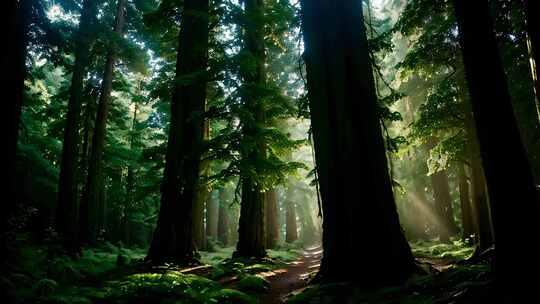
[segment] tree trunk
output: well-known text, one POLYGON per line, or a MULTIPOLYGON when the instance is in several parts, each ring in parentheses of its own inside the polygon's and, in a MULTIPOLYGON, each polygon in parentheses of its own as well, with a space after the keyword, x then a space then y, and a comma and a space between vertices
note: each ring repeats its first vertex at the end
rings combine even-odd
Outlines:
POLYGON ((3 8, 7 14, 2 17, 2 27, 4 31, 6 44, 2 49, 1 58, 3 70, 1 78, 1 82, 3 95, 2 100, 7 112, 4 119, 2 119, 2 128, 7 134, 7 148, 5 160, 5 165, 1 182, 5 199, 3 201, 4 205, 1 210, 1 222, 2 228, 0 238, 0 242, 3 250, 7 244, 7 233, 11 228, 9 225, 10 220, 17 208, 18 199, 16 183, 17 155, 17 148, 24 93, 24 81, 26 77, 26 59, 27 55, 29 19, 28 15, 30 11, 30 0, 24 0, 20 1, 12 0, 8 0, 3 8))
POLYGON ((472 211, 470 195, 470 189, 465 169, 465 165, 459 163, 458 174, 459 184, 460 204, 461 208, 462 230, 462 239, 470 239, 473 235, 475 231, 474 228, 472 216, 472 211))
MULTIPOLYGON (((126 181, 126 194, 123 208, 123 212, 121 214, 122 223, 121 228, 122 233, 121 236, 121 240, 128 248, 131 244, 130 230, 130 215, 134 201, 135 193, 135 173, 134 166, 135 158, 131 157, 127 172, 126 181)), ((135 100, 134 105, 134 110, 132 122, 131 133, 129 140, 129 145, 133 155, 134 155, 137 127, 137 120, 139 108, 139 105, 135 100)))
POLYGON ((381 129, 379 107, 376 95, 363 16, 362 0, 329 1, 323 0, 302 0, 302 11, 309 100, 316 156, 316 164, 323 208, 323 245, 324 253, 318 278, 328 281, 341 281, 348 280, 362 283, 366 286, 378 286, 400 282, 409 277, 416 269, 410 248, 402 232, 396 208, 381 129), (343 172, 355 172, 355 178, 351 178, 343 172), (364 244, 368 244, 375 250, 365 250, 364 244))
POLYGON ((296 211, 296 205, 294 201, 289 199, 287 199, 286 204, 286 235, 285 239, 287 243, 291 243, 297 240, 298 238, 296 211))
MULTIPOLYGON (((201 76, 186 83, 182 81, 176 81, 171 104, 171 118, 162 190, 161 203, 157 224, 148 254, 147 259, 154 262, 173 261, 183 264, 193 262, 195 251, 193 236, 193 221, 192 217, 193 205, 196 194, 200 171, 200 162, 203 138, 204 126, 203 114, 205 110, 206 92, 206 76, 201 76)), ((186 0, 184 3, 181 30, 179 36, 179 47, 177 59, 176 74, 177 80, 182 80, 186 75, 201 74, 206 71, 207 63, 209 28, 209 0, 186 0)))
POLYGON ((540 2, 537 0, 524 0, 524 4, 526 16, 526 20, 528 36, 528 45, 530 56, 531 71, 532 73, 536 98, 536 104, 539 117, 540 117, 540 2))
MULTIPOLYGON (((242 198, 238 234, 239 239, 234 257, 254 257, 258 258, 266 256, 265 207, 265 194, 260 186, 248 172, 241 172, 242 198)), ((251 90, 266 83, 264 34, 263 14, 264 10, 263 0, 244 0, 245 7, 246 23, 244 28, 243 51, 253 58, 253 66, 245 67, 241 70, 243 85, 246 90, 251 90)), ((247 92, 243 97, 246 109, 255 117, 244 120, 243 131, 243 141, 256 142, 255 146, 245 153, 241 156, 251 164, 257 164, 266 157, 266 147, 259 130, 260 126, 265 124, 264 111, 261 99, 254 94, 247 92)), ((254 169, 259 172, 259 167, 254 169)))
MULTIPOLYGON (((100 231, 104 230, 105 204, 102 194, 104 190, 103 161, 103 151, 105 142, 107 121, 110 103, 110 97, 112 90, 112 83, 114 75, 114 68, 116 61, 116 46, 112 43, 107 56, 101 86, 100 97, 98 103, 91 148, 85 193, 81 202, 80 211, 80 215, 81 233, 80 238, 82 242, 93 244, 97 242, 100 231)), ((113 31, 119 37, 123 36, 126 14, 126 8, 127 0, 118 0, 117 7, 116 19, 113 31)))
MULTIPOLYGON (((210 192, 206 184, 198 182, 195 187, 196 187, 195 196, 193 200, 193 232, 196 249, 205 249, 207 246, 207 242, 205 230, 205 210, 208 211, 210 192)), ((200 161, 200 180, 207 178, 210 164, 208 160, 200 161)), ((209 125, 206 120, 203 124, 203 140, 207 140, 209 137, 209 125)))
POLYGON ((512 108, 512 104, 505 73, 502 66, 487 0, 477 1, 455 0, 453 2, 458 23, 460 40, 463 52, 466 74, 478 136, 483 166, 485 172, 491 206, 494 230, 497 243, 496 250, 495 269, 500 292, 505 293, 505 301, 524 302, 534 294, 534 283, 528 279, 527 274, 538 272, 539 267, 536 262, 528 268, 516 267, 515 262, 521 260, 534 260, 536 253, 532 250, 516 250, 516 246, 522 246, 537 238, 538 226, 536 219, 540 213, 539 202, 532 172, 512 108))
POLYGON ((73 68, 69 97, 61 160, 59 180, 57 213, 56 214, 56 228, 58 232, 66 238, 66 245, 74 250, 78 243, 78 181, 77 177, 78 171, 79 135, 80 115, 82 99, 83 82, 89 62, 89 51, 93 38, 92 27, 95 20, 97 5, 97 0, 84 0, 78 30, 75 37, 75 60, 73 68))
POLYGON ((219 205, 218 226, 217 237, 222 246, 227 247, 229 243, 229 217, 228 212, 227 203, 225 199, 225 192, 223 189, 219 189, 219 205))
POLYGON ((266 193, 266 228, 267 238, 266 236, 267 244, 267 248, 271 249, 275 248, 279 240, 279 232, 278 213, 278 209, 277 194, 275 188, 266 193))

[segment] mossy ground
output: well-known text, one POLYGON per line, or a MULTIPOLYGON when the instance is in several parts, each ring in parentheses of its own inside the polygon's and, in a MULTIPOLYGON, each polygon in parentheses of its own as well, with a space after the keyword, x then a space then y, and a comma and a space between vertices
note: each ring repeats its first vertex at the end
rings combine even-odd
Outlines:
POLYGON ((255 261, 247 259, 242 260, 230 259, 234 248, 217 248, 212 252, 201 252, 200 260, 204 264, 211 265, 205 273, 199 275, 186 273, 180 268, 170 265, 152 266, 142 262, 147 249, 131 249, 123 248, 107 243, 84 251, 81 257, 75 258, 56 252, 51 252, 48 246, 23 246, 18 251, 17 264, 8 275, 0 276, 4 288, 11 291, 10 301, 21 303, 217 303, 230 304, 257 303, 258 295, 265 292, 269 283, 259 273, 270 271, 289 261, 296 259, 300 251, 296 249, 273 250, 269 252, 269 258, 255 261), (227 277, 234 279, 226 281, 227 277))

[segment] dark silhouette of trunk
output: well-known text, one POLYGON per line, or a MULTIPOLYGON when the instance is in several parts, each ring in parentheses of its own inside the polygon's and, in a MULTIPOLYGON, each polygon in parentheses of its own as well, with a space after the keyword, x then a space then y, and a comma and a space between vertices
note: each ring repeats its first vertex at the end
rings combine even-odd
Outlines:
POLYGON ((285 218, 286 216, 286 233, 285 240, 287 243, 291 243, 297 240, 298 238, 296 211, 295 201, 288 199, 285 203, 286 213, 285 218))
POLYGON ((3 70, 1 78, 3 105, 7 112, 2 122, 2 130, 7 133, 7 146, 5 160, 5 165, 3 170, 1 183, 4 191, 3 207, 0 212, 2 214, 1 221, 2 228, 0 238, 2 249, 7 245, 7 231, 10 230, 9 224, 9 220, 13 215, 17 207, 18 199, 16 183, 17 155, 18 136, 22 110, 24 91, 24 81, 26 77, 26 63, 28 40, 30 0, 14 1, 16 0, 7 0, 3 7, 5 14, 2 19, 2 28, 4 32, 6 45, 2 49, 1 58, 3 70))
MULTIPOLYGON (((180 81, 176 81, 171 104, 171 117, 165 167, 162 188, 161 204, 156 227, 148 254, 147 259, 154 262, 173 261, 183 264, 193 262, 195 251, 193 236, 193 221, 192 217, 193 205, 196 194, 200 171, 200 162, 203 138, 204 126, 203 114, 205 109, 207 77, 199 76, 187 83, 180 81)), ((184 4, 181 28, 179 36, 179 45, 176 70, 176 78, 181 81, 183 77, 196 73, 204 75, 201 71, 206 71, 207 63, 209 28, 209 20, 208 16, 209 0, 185 0, 184 4)))
POLYGON ((217 237, 222 246, 228 246, 229 242, 229 217, 228 212, 227 203, 225 199, 225 192, 222 188, 219 191, 219 207, 218 222, 217 237))
MULTIPOLYGON (((110 98, 112 90, 112 85, 117 52, 115 44, 112 44, 107 54, 97 109, 91 148, 85 193, 82 199, 80 209, 80 217, 81 231, 80 238, 82 242, 93 244, 97 242, 100 231, 104 230, 106 212, 105 201, 103 195, 104 190, 103 161, 103 155, 106 133, 106 127, 110 104, 110 98)), ((116 19, 113 31, 119 37, 123 35, 126 15, 126 8, 127 0, 118 0, 117 7, 116 19)))
POLYGON ((527 268, 516 267, 515 262, 519 260, 534 260, 536 253, 532 250, 514 250, 517 244, 523 245, 537 238, 538 226, 536 219, 539 213, 539 202, 532 172, 512 108, 512 104, 505 73, 502 66, 487 0, 477 1, 453 0, 455 12, 458 21, 460 41, 463 53, 467 81, 471 97, 473 112, 477 130, 483 166, 487 183, 491 207, 494 230, 496 240, 495 267, 500 292, 504 293, 506 302, 525 302, 534 295, 534 283, 528 279, 527 274, 539 272, 537 262, 527 268))
POLYGON ((538 115, 540 116, 540 2, 536 0, 524 0, 524 4, 526 16, 526 20, 528 36, 528 45, 531 58, 531 69, 534 83, 534 87, 536 98, 538 115))
POLYGON ((459 163, 458 171, 460 202, 461 210, 462 228, 462 239, 470 239, 475 232, 472 215, 472 211, 470 195, 470 189, 466 172, 465 165, 459 163))
MULTIPOLYGON (((250 175, 241 173, 241 180, 242 194, 237 246, 234 257, 266 257, 265 206, 265 194, 259 184, 250 175)), ((244 88, 250 90, 266 84, 264 33, 263 15, 264 7, 263 0, 244 0, 246 20, 244 28, 243 51, 249 54, 253 61, 253 66, 246 67, 241 71, 244 88)), ((243 97, 246 109, 255 116, 245 120, 243 128, 243 141, 256 141, 255 147, 244 153, 243 157, 248 159, 250 164, 258 164, 259 160, 265 158, 266 152, 265 144, 258 129, 260 125, 265 125, 264 110, 259 97, 252 93, 246 92, 243 97)))
POLYGON ((324 253, 319 274, 320 279, 328 281, 355 281, 370 286, 379 286, 403 281, 411 275, 416 269, 410 248, 402 232, 396 208, 381 128, 378 105, 363 16, 362 0, 329 1, 323 0, 302 0, 302 13, 309 102, 316 156, 316 165, 323 209, 323 245, 324 253), (362 244, 369 244, 376 250, 365 250, 362 244), (355 172, 355 178, 351 178, 346 172, 355 172))
POLYGON ((276 247, 279 240, 279 234, 278 211, 278 207, 277 194, 275 189, 266 192, 266 228, 267 238, 266 236, 267 244, 267 248, 271 249, 276 247))
POLYGON ((64 136, 59 179, 58 198, 58 202, 56 216, 56 228, 58 232, 66 238, 66 245, 75 249, 78 245, 78 169, 79 141, 80 143, 79 133, 80 117, 82 98, 83 82, 89 62, 89 50, 94 37, 91 28, 95 20, 96 9, 98 0, 85 0, 83 3, 79 25, 75 38, 75 60, 72 73, 72 78, 70 87, 66 121, 64 136))

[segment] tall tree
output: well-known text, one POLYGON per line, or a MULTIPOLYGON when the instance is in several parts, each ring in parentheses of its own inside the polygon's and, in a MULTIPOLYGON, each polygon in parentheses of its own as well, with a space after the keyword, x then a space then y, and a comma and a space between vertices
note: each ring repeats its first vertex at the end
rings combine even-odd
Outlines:
MULTIPOLYGON (((505 293, 506 301, 523 301, 532 295, 533 289, 531 281, 527 277, 524 269, 515 265, 516 260, 534 260, 534 254, 527 250, 523 251, 515 250, 515 244, 526 244, 537 237, 538 225, 535 219, 538 215, 540 207, 534 179, 514 115, 505 72, 502 66, 487 0, 477 1, 453 0, 454 7, 459 26, 459 32, 467 79, 478 136, 483 166, 485 170, 488 189, 492 210, 494 229, 497 244, 495 264, 500 291, 505 293), (519 201, 519 207, 514 203, 519 201)), ((526 269, 527 273, 538 271, 538 265, 534 264, 526 269)))
POLYGON ((206 72, 208 61, 209 19, 209 0, 204 0, 184 0, 176 68, 176 78, 171 105, 171 117, 167 147, 166 161, 162 186, 161 204, 157 224, 148 254, 147 259, 156 262, 171 260, 181 263, 189 263, 193 261, 195 250, 193 239, 192 209, 200 172, 200 165, 204 128, 204 116, 206 97, 206 85, 207 81, 206 72))
MULTIPOLYGON (((117 59, 117 43, 111 43, 106 59, 97 110, 91 148, 85 193, 81 202, 80 210, 81 236, 81 241, 91 243, 96 243, 99 233, 104 227, 105 210, 104 191, 103 162, 103 154, 106 132, 107 120, 109 113, 109 109, 115 66, 117 59)), ((127 0, 118 0, 117 5, 116 19, 113 29, 114 34, 120 39, 124 32, 127 0)))
MULTIPOLYGON (((264 30, 264 0, 244 0, 245 10, 243 45, 242 55, 250 64, 241 71, 244 92, 242 97, 246 110, 250 114, 243 119, 243 139, 246 148, 242 156, 246 162, 255 166, 255 176, 261 171, 259 165, 266 157, 266 146, 261 131, 265 124, 264 109, 261 98, 257 92, 266 85, 264 30)), ((235 257, 264 257, 266 253, 265 212, 265 193, 262 186, 253 174, 245 171, 241 173, 241 185, 242 191, 240 216, 238 233, 239 238, 235 253, 235 257)))
POLYGON ((324 220, 323 225, 323 244, 324 254, 319 275, 323 280, 336 281, 350 280, 362 282, 369 286, 389 284, 404 280, 414 272, 416 267, 410 248, 401 230, 393 194, 380 123, 380 107, 377 101, 365 27, 361 0, 328 1, 324 0, 301 0, 309 101, 316 154, 316 165, 321 194, 324 220), (361 244, 369 244, 377 250, 365 250, 361 244), (351 178, 345 172, 354 173, 355 178, 351 178), (344 275, 342 269, 349 269, 344 275), (351 265, 350 260, 358 261, 351 265))
POLYGON ((69 91, 69 97, 61 160, 58 194, 58 202, 56 216, 56 229, 67 238, 68 246, 77 246, 78 222, 78 188, 77 169, 79 150, 79 129, 82 98, 83 82, 89 62, 89 51, 93 38, 92 27, 95 21, 96 16, 97 0, 84 0, 79 23, 79 27, 75 36, 75 58, 72 73, 71 85, 69 91))
POLYGON ((212 241, 216 241, 217 239, 218 224, 219 202, 218 200, 214 198, 214 194, 210 193, 206 202, 206 234, 207 240, 212 238, 212 241))

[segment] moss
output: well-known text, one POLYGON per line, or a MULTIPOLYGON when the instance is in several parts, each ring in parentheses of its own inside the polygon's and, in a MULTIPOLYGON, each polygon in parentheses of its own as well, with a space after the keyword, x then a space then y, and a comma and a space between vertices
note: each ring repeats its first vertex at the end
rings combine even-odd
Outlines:
POLYGON ((238 286, 240 290, 248 292, 257 293, 262 293, 268 290, 269 288, 269 282, 265 279, 259 276, 255 275, 243 275, 239 281, 237 285, 238 286))

